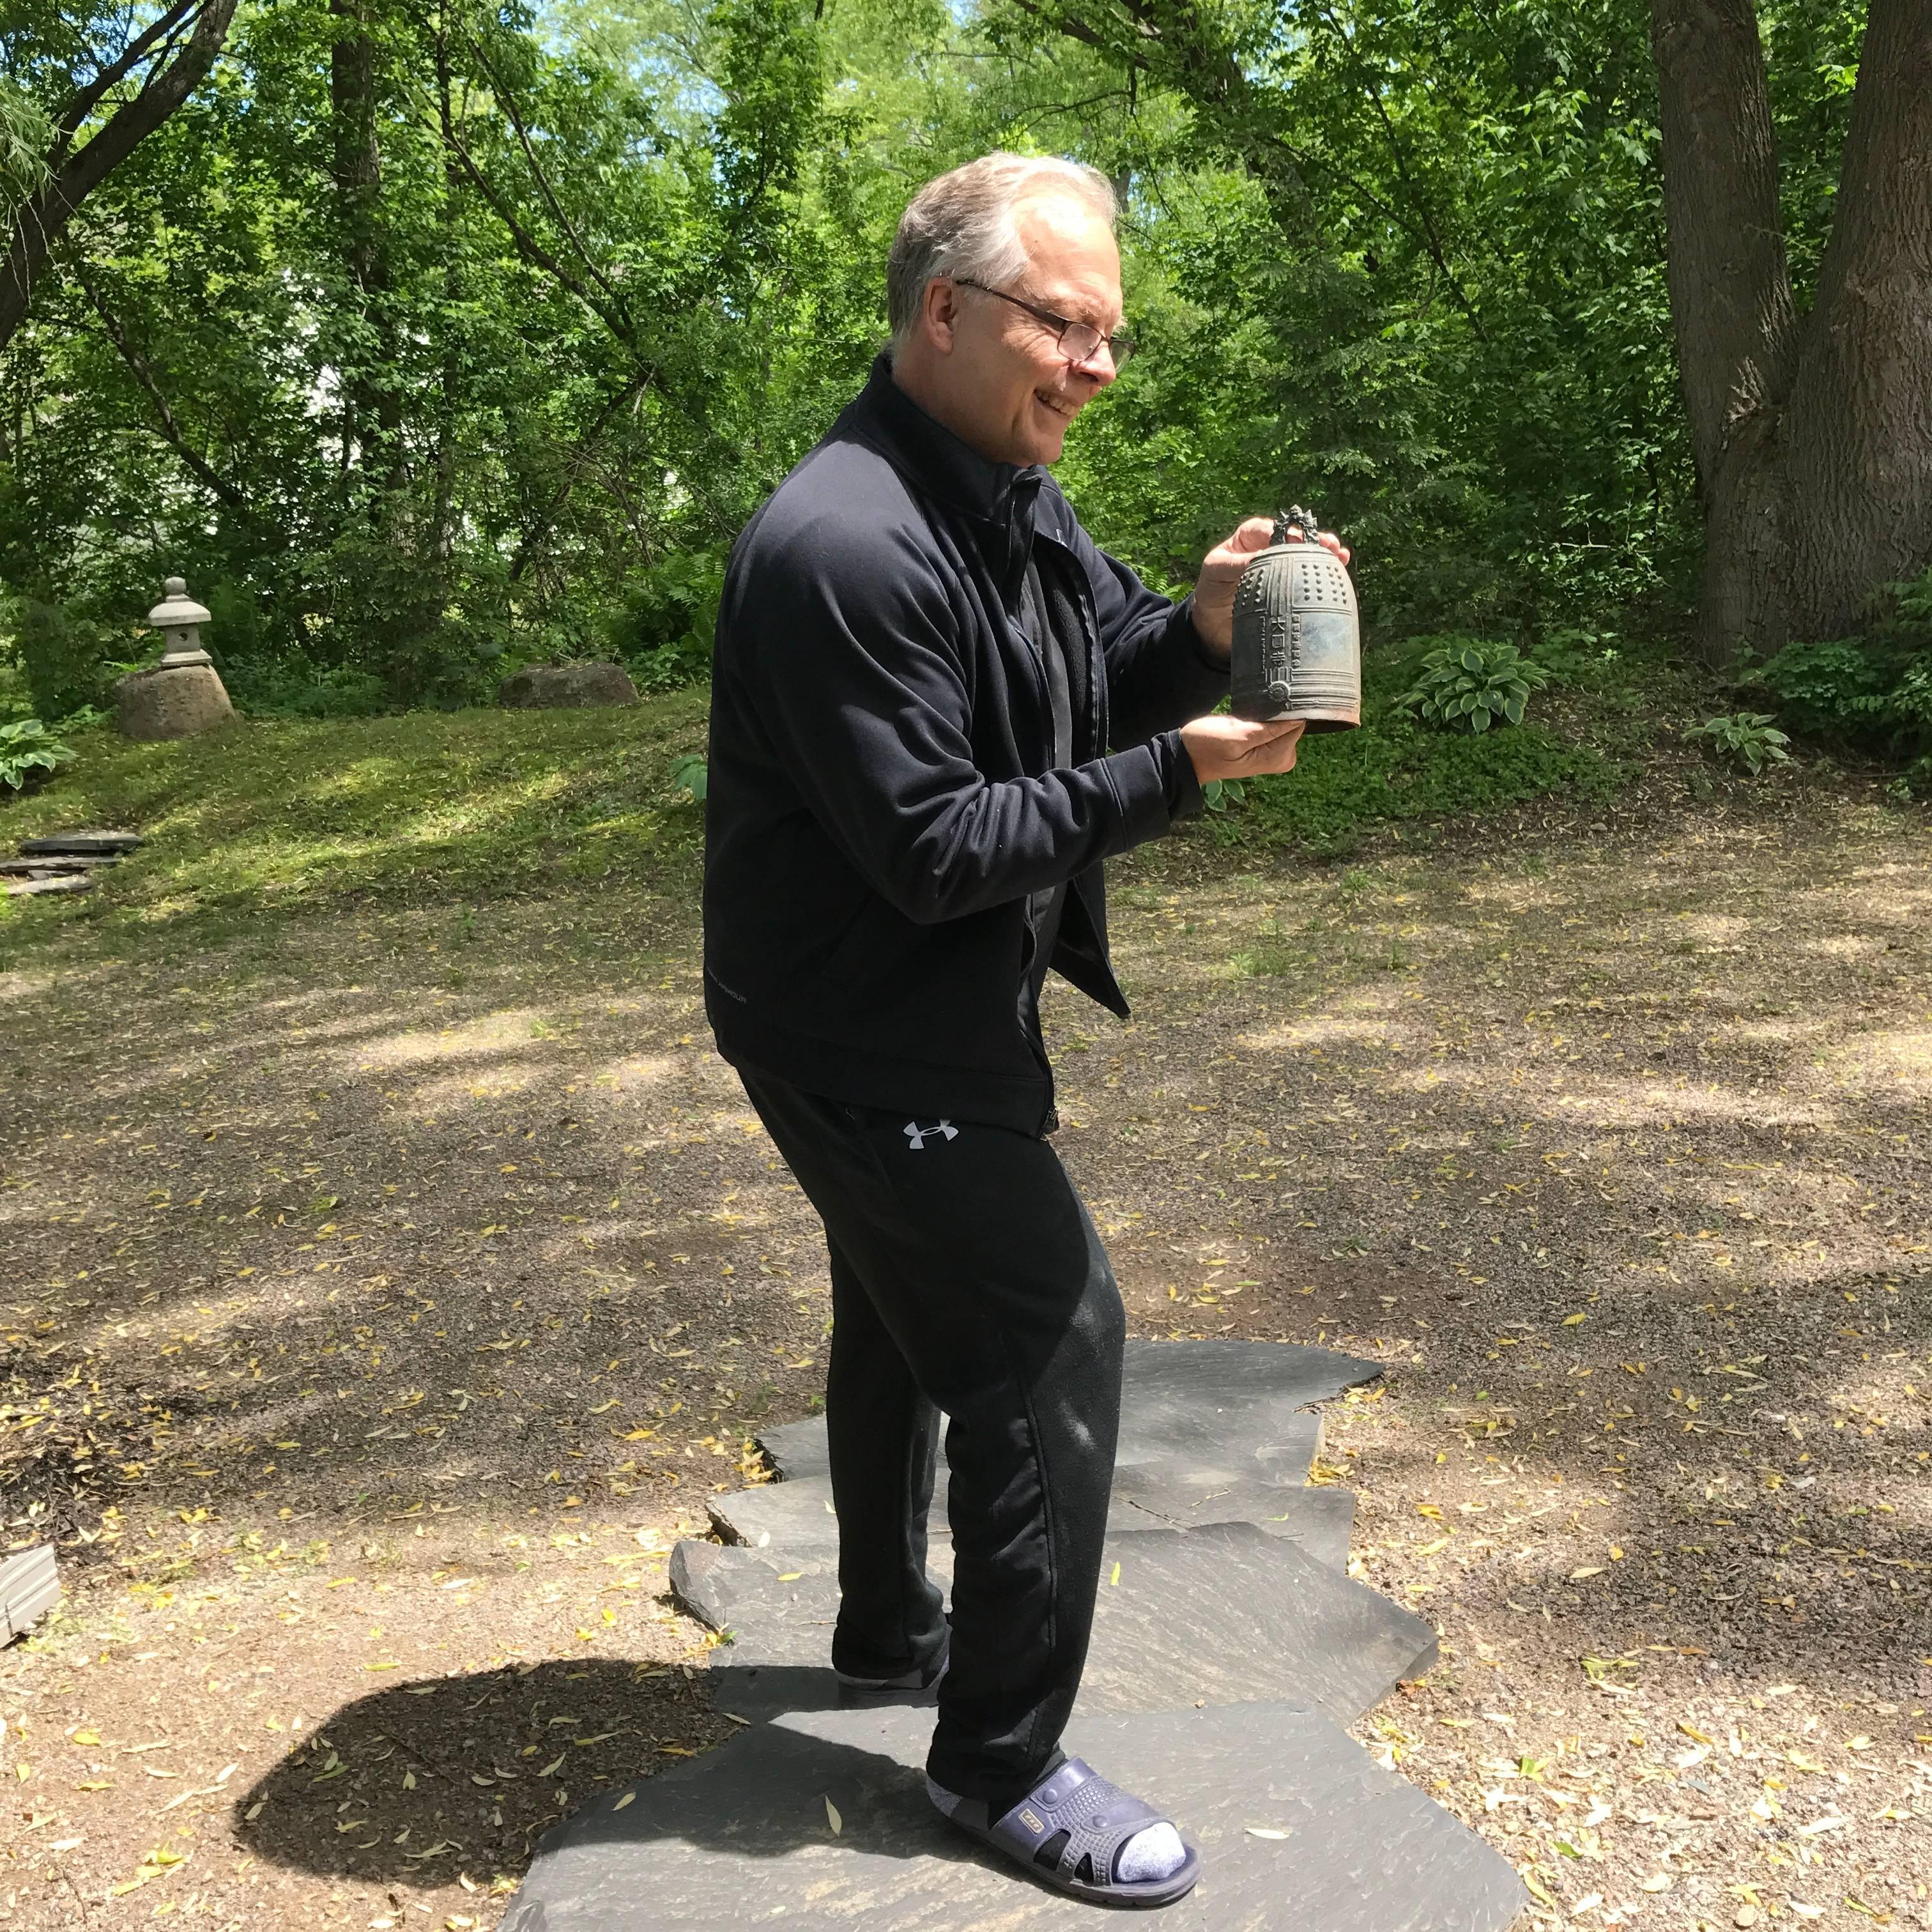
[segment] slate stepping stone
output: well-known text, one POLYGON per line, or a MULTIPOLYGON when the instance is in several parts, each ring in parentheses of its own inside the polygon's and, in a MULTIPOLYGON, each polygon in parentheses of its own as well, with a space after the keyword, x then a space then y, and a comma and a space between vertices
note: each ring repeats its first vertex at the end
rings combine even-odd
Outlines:
POLYGON ((91 874, 61 874, 45 876, 8 879, 0 889, 7 896, 28 896, 82 892, 91 890, 94 882, 91 874))
POLYGON ((1304 1457, 1298 1449, 1285 1453, 1280 1468, 1293 1472, 1292 1486, 1268 1480, 1216 1480, 1204 1477, 1197 1468, 1179 1474, 1162 1465, 1117 1469, 1110 1504, 1109 1527, 1116 1531, 1166 1527, 1192 1528, 1220 1523, 1253 1524, 1269 1535, 1298 1544, 1311 1557, 1342 1573, 1346 1569, 1354 1502, 1352 1491, 1340 1485, 1307 1487, 1301 1481, 1313 1454, 1312 1447, 1304 1457))
MULTIPOLYGON (((1306 1430, 1307 1408, 1380 1376, 1379 1365, 1328 1349, 1298 1345, 1136 1340, 1126 1343, 1124 1368, 1122 1430, 1116 1460, 1123 1464, 1166 1463, 1225 1475, 1244 1470, 1256 1451, 1296 1447, 1306 1430)), ((756 1438, 783 1480, 805 1480, 830 1474, 823 1416, 764 1431, 756 1438)), ((1305 1463, 1288 1479, 1299 1483, 1305 1463)))
MULTIPOLYGON (((1297 1447, 1310 1408, 1381 1376, 1380 1365, 1322 1348, 1220 1340, 1130 1342, 1126 1354, 1118 1462, 1239 1473, 1257 1453, 1297 1447)), ((1306 1472, 1304 1460, 1288 1479, 1298 1484, 1306 1472)))
POLYGON ((118 856, 134 850, 143 842, 142 836, 119 830, 79 830, 22 841, 18 849, 24 856, 118 856))
POLYGON ((62 874, 81 873, 118 862, 116 858, 70 856, 62 857, 0 859, 0 877, 45 877, 62 874))
MULTIPOLYGON (((758 1926, 798 1932, 1096 1932, 1095 1907, 1051 1892, 940 1821, 924 1796, 922 1769, 932 1719, 929 1711, 889 1709, 800 1712, 749 1728, 717 1750, 599 1799, 546 1835, 501 1932, 626 1932, 646 1919, 654 1932, 758 1926)), ((1206 1870, 1195 1892, 1160 1916, 1162 1932, 1502 1932, 1528 1904, 1518 1876, 1500 1855, 1424 1794, 1373 1762, 1346 1734, 1306 1704, 1264 1702, 1129 1716, 1076 1715, 1066 1743, 1111 1778, 1172 1811, 1202 1852, 1206 1870)))
MULTIPOLYGON (((1163 1527, 1192 1528, 1220 1522, 1252 1522, 1274 1536, 1300 1544, 1311 1555, 1340 1570, 1346 1568, 1353 1509, 1353 1496, 1344 1487, 1282 1487, 1268 1480, 1269 1466, 1256 1463, 1256 1476, 1235 1481, 1192 1468, 1178 1472, 1166 1466, 1117 1468, 1110 1501, 1109 1527, 1118 1531, 1163 1527)), ((712 1523, 726 1540, 800 1559, 830 1562, 836 1558, 838 1532, 828 1480, 819 1478, 770 1484, 706 1499, 712 1523)), ((929 1565, 938 1576, 950 1576, 952 1558, 942 1478, 928 1523, 929 1565)), ((1295 1468, 1297 1482, 1313 1452, 1314 1419, 1298 1418, 1308 1455, 1293 1449, 1279 1467, 1295 1468)))
MULTIPOLYGON (((1350 1724, 1388 1695, 1398 1680, 1419 1676, 1438 1661, 1437 1633, 1424 1619, 1250 1524, 1226 1523, 1192 1531, 1148 1530, 1109 1535, 1079 1709, 1142 1712, 1175 1706, 1283 1699, 1310 1703, 1339 1724, 1350 1724)), ((758 1552, 686 1542, 673 1552, 673 1589, 694 1616, 734 1640, 712 1657, 710 1674, 718 1706, 742 1716, 839 1704, 840 1689, 826 1663, 839 1591, 830 1566, 800 1567, 758 1552)))

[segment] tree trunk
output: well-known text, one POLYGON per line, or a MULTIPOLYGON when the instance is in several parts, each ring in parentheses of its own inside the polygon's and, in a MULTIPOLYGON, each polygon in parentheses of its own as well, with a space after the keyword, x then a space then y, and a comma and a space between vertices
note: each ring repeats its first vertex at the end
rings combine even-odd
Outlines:
POLYGON ((1783 416, 1796 365, 1798 324, 1786 262, 1779 204, 1776 142, 1762 44, 1752 0, 1652 0, 1652 42, 1659 78, 1667 278, 1682 388, 1706 516, 1706 560, 1697 640, 1702 655, 1715 664, 1727 662, 1745 640, 1758 643, 1778 627, 1783 416))
POLYGON ((398 480, 401 458, 400 400, 395 394, 386 299, 390 280, 381 206, 382 166, 377 114, 379 87, 376 46, 369 31, 369 0, 330 0, 330 14, 341 23, 343 36, 332 47, 330 85, 333 166, 342 260, 347 283, 358 299, 363 327, 343 380, 343 460, 345 470, 356 462, 386 484, 398 480))
POLYGON ((1830 238, 1811 314, 1798 317, 1786 260, 1778 195, 1776 146, 1762 48, 1751 0, 1652 0, 1652 39, 1659 79, 1668 280, 1682 389, 1706 514, 1706 566, 1696 634, 1701 654, 1720 668, 1744 648, 1767 654, 1793 639, 1840 637, 1857 629, 1879 585, 1932 562, 1932 0, 1873 0, 1830 238))
POLYGON ((26 318, 32 293, 52 250, 88 195, 175 112, 207 76, 223 46, 236 9, 236 0, 178 0, 144 32, 118 60, 106 67, 68 102, 60 117, 46 178, 14 212, 7 260, 0 272, 0 350, 3 350, 26 318), (134 98, 120 103, 78 148, 71 143, 122 80, 158 52, 165 58, 149 71, 134 98), (172 38, 191 17, 194 26, 184 44, 172 38))
POLYGON ((1844 636, 1860 627, 1875 586, 1924 571, 1932 561, 1932 0, 1871 0, 1834 217, 1786 418, 1786 586, 1792 635, 1814 639, 1844 636))

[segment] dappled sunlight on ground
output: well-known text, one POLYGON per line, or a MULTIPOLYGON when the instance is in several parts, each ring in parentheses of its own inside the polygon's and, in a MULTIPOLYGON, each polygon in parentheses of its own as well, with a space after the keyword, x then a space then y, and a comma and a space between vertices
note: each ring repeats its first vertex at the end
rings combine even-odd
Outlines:
MULTIPOLYGON (((1122 1026, 1056 984, 1048 995, 1067 1160, 1109 1242, 1136 1334, 1330 1342, 1382 1361, 1386 1379, 1332 1407, 1318 1478, 1356 1490, 1358 1571, 1440 1624, 1444 1667, 1364 1722, 1364 1740, 1571 1900, 1595 1889, 1618 1922, 1730 1924, 1745 1885, 1843 1916, 1918 1911, 1906 1855, 1932 1654, 1932 1268, 1924 1150, 1932 1062, 1923 828, 1876 814, 1779 832, 1690 824, 1673 840, 1222 873, 1207 845, 1160 848, 1120 868, 1113 932, 1136 1016, 1122 1026)), ((822 1240, 704 1027, 688 880, 638 892, 574 879, 582 847, 553 856, 542 889, 496 898, 471 869, 434 893, 328 891, 318 911, 226 916, 202 885, 177 894, 162 837, 86 922, 47 921, 46 952, 0 974, 0 1246, 9 1540, 58 1542, 70 1606, 0 1670, 38 1843, 83 1842, 26 1885, 40 1904, 130 1880, 157 1845, 180 1854, 128 1906, 204 1896, 223 1914, 296 1924, 410 1910, 488 1922, 544 1822, 604 1787, 716 1741, 702 1636, 664 1598, 664 1552, 713 1490, 742 1481, 747 1432, 808 1413, 822 1388, 827 1300, 822 1240)), ((388 748, 298 776, 353 843, 392 778, 388 748)), ((498 823, 538 781, 539 754, 514 752, 484 811, 498 823)))

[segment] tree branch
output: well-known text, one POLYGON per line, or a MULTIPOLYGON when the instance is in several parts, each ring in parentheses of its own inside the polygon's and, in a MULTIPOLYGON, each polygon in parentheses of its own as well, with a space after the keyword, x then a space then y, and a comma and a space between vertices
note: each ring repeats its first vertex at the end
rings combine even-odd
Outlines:
POLYGON ((245 513, 250 508, 242 493, 216 472, 190 444, 152 372, 103 298, 97 284, 86 268, 76 266, 76 275, 109 339, 137 382, 155 406, 165 440, 174 448, 188 468, 228 507, 245 513))
POLYGON ((117 60, 99 72, 86 87, 76 89, 56 123, 58 138, 49 159, 50 167, 58 166, 76 134, 99 102, 164 40, 172 41, 175 30, 198 10, 202 0, 177 0, 177 3, 158 18, 126 49, 117 60))
POLYGON ((649 371, 634 379, 607 400, 590 424, 578 438, 572 451, 565 476, 536 524, 524 535, 512 560, 508 575, 512 584, 520 579, 540 542, 547 536, 568 504, 579 472, 611 418, 655 378, 655 371, 649 371))
MULTIPOLYGON (((58 149, 65 157, 46 181, 14 212, 7 260, 0 271, 0 349, 4 349, 24 321, 34 286, 53 245, 64 233, 84 200, 149 135, 165 122, 207 76, 221 50, 238 0, 200 0, 194 32, 163 68, 151 71, 137 95, 117 106, 110 118, 78 150, 58 149)), ((196 4, 196 0, 178 0, 181 7, 196 4)))
POLYGON ((465 34, 466 41, 511 123, 544 202, 570 241, 589 273, 630 328, 628 304, 603 274, 557 198, 538 158, 512 91, 500 82, 475 37, 465 34))
POLYGON ((628 314, 620 310, 614 315, 523 223, 484 173, 456 130, 446 98, 435 104, 444 142, 457 160, 465 176, 505 226, 520 256, 548 274, 585 306, 626 350, 635 352, 633 332, 628 314))

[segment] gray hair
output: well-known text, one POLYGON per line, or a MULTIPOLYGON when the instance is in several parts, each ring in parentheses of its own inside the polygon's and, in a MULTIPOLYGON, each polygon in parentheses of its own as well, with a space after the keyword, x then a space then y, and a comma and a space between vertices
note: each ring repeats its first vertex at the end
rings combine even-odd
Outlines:
POLYGON ((927 284, 940 277, 969 278, 998 288, 1008 285, 1024 272, 1030 262, 1012 218, 1015 206, 1042 189, 1059 189, 1086 204, 1112 224, 1118 212, 1113 188, 1107 176, 1092 166, 1058 158, 1032 157, 1001 152, 985 156, 929 181, 916 194, 902 218, 887 260, 888 316, 895 344, 907 341, 917 322, 927 284))

